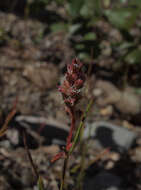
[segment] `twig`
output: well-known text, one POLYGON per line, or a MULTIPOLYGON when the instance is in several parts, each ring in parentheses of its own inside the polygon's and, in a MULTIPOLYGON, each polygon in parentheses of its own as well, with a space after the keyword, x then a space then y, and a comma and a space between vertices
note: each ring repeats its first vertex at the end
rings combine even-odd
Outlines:
POLYGON ((27 142, 26 139, 26 133, 24 129, 23 130, 23 139, 26 152, 29 160, 34 173, 38 181, 39 177, 39 174, 37 170, 37 168, 34 163, 30 152, 28 148, 27 142))
POLYGON ((65 186, 65 180, 67 167, 69 159, 69 154, 67 154, 65 160, 64 158, 63 170, 62 174, 61 183, 60 190, 64 190, 65 186))
POLYGON ((8 115, 6 118, 6 119, 1 129, 0 130, 0 137, 2 137, 4 135, 8 128, 8 125, 9 123, 16 113, 16 107, 18 99, 17 96, 13 106, 12 110, 8 115))

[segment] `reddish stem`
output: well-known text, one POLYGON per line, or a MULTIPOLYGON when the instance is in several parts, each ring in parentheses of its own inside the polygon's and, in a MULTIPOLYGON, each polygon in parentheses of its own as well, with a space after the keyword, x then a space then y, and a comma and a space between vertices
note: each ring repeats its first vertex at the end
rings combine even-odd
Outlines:
POLYGON ((75 128, 75 117, 74 110, 69 108, 68 111, 69 114, 71 119, 71 125, 68 137, 67 138, 66 150, 69 149, 71 143, 73 132, 75 128))

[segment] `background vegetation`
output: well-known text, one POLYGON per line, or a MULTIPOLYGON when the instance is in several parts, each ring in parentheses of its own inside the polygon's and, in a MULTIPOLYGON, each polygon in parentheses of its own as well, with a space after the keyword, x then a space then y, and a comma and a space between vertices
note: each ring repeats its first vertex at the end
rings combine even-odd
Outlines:
MULTIPOLYGON (((140 43, 141 39, 140 35, 141 21, 140 22, 141 2, 138 0, 119 0, 115 1, 109 0, 54 0, 51 1, 47 0, 33 0, 25 1, 23 0, 19 1, 15 0, 11 1, 7 0, 0 3, 0 8, 5 11, 11 12, 11 11, 21 15, 25 18, 32 17, 40 20, 48 24, 49 24, 49 28, 45 31, 41 33, 38 40, 46 36, 51 32, 55 32, 56 34, 60 32, 64 32, 67 37, 70 41, 77 57, 88 62, 94 60, 95 63, 102 59, 107 59, 105 67, 108 67, 113 70, 116 74, 120 74, 122 81, 126 82, 127 81, 132 85, 136 87, 140 87, 140 73, 139 75, 140 68, 141 50, 140 43), (113 64, 108 63, 111 61, 108 58, 112 57, 112 63, 113 64)), ((6 39, 5 32, 1 27, 0 32, 0 44, 6 39)))

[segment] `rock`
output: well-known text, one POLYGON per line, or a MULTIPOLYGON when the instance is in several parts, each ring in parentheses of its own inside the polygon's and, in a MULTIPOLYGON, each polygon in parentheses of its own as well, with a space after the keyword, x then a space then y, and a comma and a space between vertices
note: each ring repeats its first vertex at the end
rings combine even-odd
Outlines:
POLYGON ((0 141, 0 147, 7 148, 5 149, 11 148, 11 144, 9 140, 4 140, 0 141))
POLYGON ((27 129, 31 128, 34 132, 38 132, 44 138, 43 142, 46 144, 55 143, 55 144, 64 145, 65 142, 68 135, 69 127, 67 127, 67 125, 59 121, 54 119, 55 118, 47 118, 35 116, 17 116, 15 119, 16 122, 15 122, 17 126, 21 126, 26 128, 27 129), (44 126, 41 126, 42 125, 44 126))
POLYGON ((104 41, 101 42, 100 46, 102 55, 106 56, 110 56, 112 52, 112 50, 109 42, 104 40, 104 41))
POLYGON ((6 135, 11 144, 16 145, 20 144, 19 143, 19 134, 18 130, 14 129, 10 129, 9 131, 8 129, 6 135))
POLYGON ((131 131, 126 128, 119 126, 114 125, 108 122, 100 121, 102 122, 95 122, 90 125, 90 124, 85 128, 84 135, 84 139, 88 138, 89 137, 93 137, 95 141, 95 146, 101 149, 110 147, 110 150, 115 151, 122 153, 125 151, 126 151, 132 146, 136 139, 137 135, 135 132, 131 131))
POLYGON ((23 168, 21 172, 21 181, 23 185, 23 186, 28 187, 33 185, 34 183, 34 178, 32 170, 28 168, 23 168))
POLYGON ((113 107, 110 105, 109 105, 104 108, 100 110, 101 117, 102 116, 111 116, 113 113, 113 107))
POLYGON ((30 65, 26 66, 24 70, 23 75, 31 81, 37 86, 43 89, 48 89, 54 87, 56 84, 57 86, 58 78, 59 80, 58 72, 57 68, 53 65, 49 64, 49 65, 42 67, 35 67, 32 65, 30 65))
POLYGON ((111 104, 115 106, 117 110, 124 114, 136 115, 137 114, 141 113, 141 104, 140 97, 135 94, 133 88, 129 87, 128 87, 123 90, 122 91, 118 89, 115 85, 110 82, 102 80, 98 80, 100 81, 97 81, 96 86, 95 84, 96 89, 101 89, 103 95, 99 97, 97 97, 98 99, 98 101, 97 101, 99 105, 104 106, 108 104, 111 104))
POLYGON ((121 178, 115 175, 105 171, 103 172, 102 172, 94 177, 87 179, 86 180, 84 183, 84 190, 121 190, 121 182, 122 182, 121 178))
POLYGON ((138 148, 135 148, 134 152, 133 150, 132 160, 139 163, 141 162, 141 147, 136 147, 138 148))
POLYGON ((110 43, 112 42, 113 43, 117 43, 118 42, 119 43, 123 40, 122 35, 119 31, 120 30, 118 30, 114 28, 113 30, 113 28, 109 31, 109 35, 110 43))
POLYGON ((126 114, 130 114, 134 115, 139 114, 141 111, 141 103, 140 99, 137 95, 132 92, 128 91, 128 89, 122 92, 121 93, 121 100, 118 101, 115 105, 118 110, 121 110, 119 111, 126 114))

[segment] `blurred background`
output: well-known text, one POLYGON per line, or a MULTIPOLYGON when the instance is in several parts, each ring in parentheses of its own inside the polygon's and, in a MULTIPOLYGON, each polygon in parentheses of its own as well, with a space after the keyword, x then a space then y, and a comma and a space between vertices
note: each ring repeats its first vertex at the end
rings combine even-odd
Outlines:
MULTIPOLYGON (((124 189, 137 190, 141 189, 141 182, 139 178, 141 171, 140 163, 141 159, 141 54, 141 0, 37 0, 1 0, 0 3, 0 124, 2 125, 16 98, 18 96, 17 113, 10 124, 10 128, 5 136, 1 138, 0 145, 0 164, 1 168, 0 175, 1 190, 11 190, 20 189, 28 190, 37 188, 29 165, 24 155, 24 149, 23 142, 20 130, 23 127, 27 128, 29 148, 33 149, 33 156, 42 174, 48 177, 47 185, 54 190, 58 189, 58 183, 60 168, 60 164, 51 167, 49 161, 50 157, 56 153, 65 142, 68 131, 69 118, 65 114, 62 98, 58 91, 58 86, 63 79, 67 64, 70 63, 75 56, 82 61, 85 65, 84 71, 87 75, 86 86, 83 92, 83 99, 79 106, 82 111, 85 108, 90 98, 94 98, 95 101, 88 119, 88 123, 103 122, 102 125, 108 126, 115 125, 121 126, 118 140, 111 137, 111 133, 103 132, 110 135, 110 143, 114 143, 114 147, 123 142, 124 156, 118 151, 119 147, 113 150, 109 157, 104 158, 108 164, 110 159, 113 159, 114 165, 109 170, 122 177, 124 189), (128 134, 128 129, 131 133, 125 138, 125 134, 128 134), (19 168, 22 168, 23 173, 19 173, 19 168), (122 168, 126 165, 126 169, 122 168)), ((88 160, 95 154, 102 150, 98 145, 89 148, 88 160)), ((74 187, 74 181, 75 173, 69 181, 70 188, 74 187)), ((97 164, 97 168, 105 168, 105 160, 97 164)), ((101 139, 103 136, 96 136, 105 149, 107 147, 101 139)), ((71 164, 73 165, 80 162, 74 157, 71 164)), ((117 190, 119 185, 121 180, 117 179, 117 190)), ((77 157, 80 157, 77 149, 77 157)), ((92 185, 90 181, 90 190, 92 185)))

